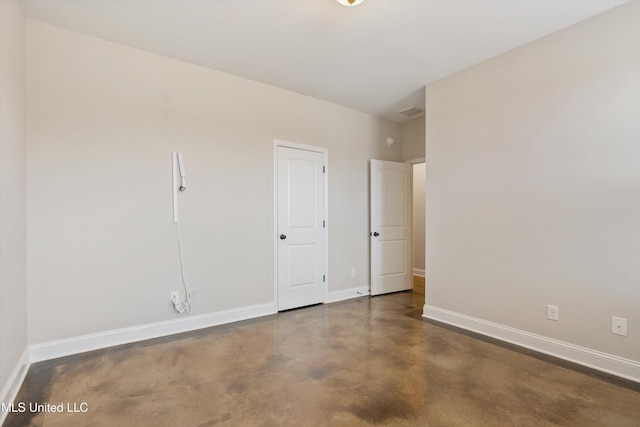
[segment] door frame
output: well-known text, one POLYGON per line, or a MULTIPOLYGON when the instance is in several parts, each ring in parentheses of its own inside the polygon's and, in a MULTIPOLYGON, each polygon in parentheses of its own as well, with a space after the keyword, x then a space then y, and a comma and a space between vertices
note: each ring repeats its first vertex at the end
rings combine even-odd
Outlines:
POLYGON ((273 273, 274 304, 277 313, 279 311, 278 294, 278 237, 277 239, 278 228, 278 147, 284 147, 294 149, 321 153, 323 158, 324 170, 323 176, 324 194, 324 206, 323 215, 326 221, 323 234, 324 244, 324 263, 323 267, 325 272, 324 291, 323 304, 327 301, 328 297, 329 277, 328 262, 329 248, 328 231, 330 225, 328 219, 328 203, 329 195, 328 176, 329 172, 328 161, 328 149, 321 147, 297 143, 278 139, 273 139, 273 179, 272 183, 273 199, 273 224, 272 228, 274 272, 273 273))
MULTIPOLYGON (((418 164, 424 163, 426 168, 427 161, 425 156, 424 157, 405 160, 405 162, 411 164, 412 166, 418 164)), ((425 279, 425 305, 426 303, 426 205, 425 207, 425 237, 424 241, 425 259, 425 275, 423 276, 425 279)), ((413 235, 414 225, 412 220, 412 229, 411 231, 413 235)), ((412 276, 414 269, 413 262, 413 258, 412 260, 412 276)), ((412 197, 413 195, 413 179, 411 180, 412 186, 412 197)), ((425 195, 425 202, 426 200, 426 193, 425 195)), ((425 178, 426 181, 426 175, 425 178)), ((413 174, 413 169, 412 172, 413 174)))
MULTIPOLYGON (((422 158, 417 158, 406 160, 405 159, 405 163, 408 163, 412 165, 412 166, 418 164, 424 163, 426 166, 426 157, 420 157, 422 158)), ((411 181, 411 185, 412 197, 413 195, 413 178, 411 181)), ((414 226, 412 220, 412 227, 411 232, 413 233, 414 226)), ((413 263, 413 258, 412 261, 412 275, 414 270, 413 263)), ((426 238, 425 240, 425 255, 426 253, 426 238)), ((426 259, 425 261, 425 272, 426 270, 426 259)), ((425 220, 426 218, 426 210, 425 212, 425 220)), ((426 224, 425 226, 425 234, 426 232, 426 224)), ((413 174, 413 169, 412 172, 413 174)))

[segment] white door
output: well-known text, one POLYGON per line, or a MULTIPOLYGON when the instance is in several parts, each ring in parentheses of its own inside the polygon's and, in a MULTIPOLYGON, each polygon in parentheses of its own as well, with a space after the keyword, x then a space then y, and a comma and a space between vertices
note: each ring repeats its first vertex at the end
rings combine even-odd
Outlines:
POLYGON ((325 302, 325 233, 324 202, 325 198, 324 161, 324 153, 287 147, 277 146, 277 153, 277 279, 278 311, 325 302))
POLYGON ((411 260, 411 217, 412 213, 411 178, 411 164, 374 160, 370 160, 370 218, 371 228, 370 232, 371 250, 371 294, 375 295, 411 289, 412 285, 411 260))

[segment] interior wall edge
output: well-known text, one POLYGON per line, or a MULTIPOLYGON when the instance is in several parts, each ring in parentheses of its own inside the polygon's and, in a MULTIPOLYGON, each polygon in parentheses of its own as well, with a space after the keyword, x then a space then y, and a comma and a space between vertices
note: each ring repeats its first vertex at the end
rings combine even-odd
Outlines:
POLYGON ((550 338, 459 313, 434 306, 425 304, 423 310, 423 317, 434 320, 506 342, 535 351, 575 363, 629 380, 640 383, 640 361, 636 361, 550 338))
POLYGON ((201 315, 179 318, 167 321, 158 322, 69 338, 46 342, 29 346, 30 359, 33 363, 114 346, 187 332, 260 317, 277 313, 275 301, 268 303, 249 306, 201 315))
MULTIPOLYGON (((23 383, 31 364, 29 357, 29 350, 26 346, 21 356, 17 362, 0 394, 0 403, 8 404, 14 401, 23 383)), ((10 411, 0 411, 0 427, 9 413, 10 411)))
MULTIPOLYGON (((7 384, 17 384, 14 394, 3 390, 0 401, 6 402, 11 401, 3 398, 7 396, 14 396, 18 391, 30 364, 85 352, 167 336, 261 317, 278 313, 276 302, 266 303, 202 315, 174 319, 169 321, 165 321, 91 334, 30 345, 23 358, 27 363, 22 363, 17 366, 12 378, 21 377, 20 381, 11 381, 7 384)), ((364 286, 344 290, 329 292, 325 303, 337 302, 369 295, 370 286, 364 286)))

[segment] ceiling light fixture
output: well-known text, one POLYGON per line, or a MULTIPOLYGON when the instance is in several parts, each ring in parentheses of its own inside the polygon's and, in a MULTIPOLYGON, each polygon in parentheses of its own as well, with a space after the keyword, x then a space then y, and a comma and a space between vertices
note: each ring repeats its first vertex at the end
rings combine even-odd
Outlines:
POLYGON ((356 6, 362 3, 365 0, 337 0, 339 3, 345 6, 356 6))

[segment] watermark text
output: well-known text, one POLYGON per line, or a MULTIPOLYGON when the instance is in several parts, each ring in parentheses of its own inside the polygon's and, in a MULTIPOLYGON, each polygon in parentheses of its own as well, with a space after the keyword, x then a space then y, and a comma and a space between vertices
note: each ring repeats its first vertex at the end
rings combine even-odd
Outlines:
POLYGON ((89 411, 89 404, 86 402, 62 402, 58 403, 40 402, 24 402, 20 401, 10 403, 0 402, 0 412, 13 413, 85 413, 89 411))

